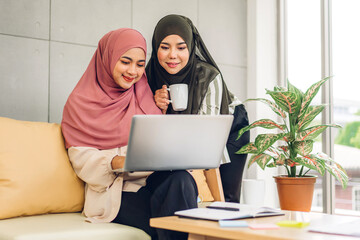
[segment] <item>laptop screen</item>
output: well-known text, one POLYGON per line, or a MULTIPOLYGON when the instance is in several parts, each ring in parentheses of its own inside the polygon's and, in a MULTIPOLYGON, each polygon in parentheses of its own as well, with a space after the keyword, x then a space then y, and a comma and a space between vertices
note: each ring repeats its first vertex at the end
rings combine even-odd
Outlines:
POLYGON ((132 120, 124 171, 151 171, 195 169, 209 169, 219 167, 223 153, 229 134, 233 119, 233 115, 219 115, 215 116, 203 115, 135 115, 132 120))

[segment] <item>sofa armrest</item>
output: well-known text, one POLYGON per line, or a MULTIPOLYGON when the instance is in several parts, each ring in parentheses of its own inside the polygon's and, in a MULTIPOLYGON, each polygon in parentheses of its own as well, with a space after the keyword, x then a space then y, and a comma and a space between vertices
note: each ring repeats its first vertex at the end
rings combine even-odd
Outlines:
POLYGON ((204 174, 206 178, 206 181, 213 196, 215 201, 225 201, 220 174, 219 168, 215 168, 217 169, 212 169, 206 170, 205 169, 204 174))

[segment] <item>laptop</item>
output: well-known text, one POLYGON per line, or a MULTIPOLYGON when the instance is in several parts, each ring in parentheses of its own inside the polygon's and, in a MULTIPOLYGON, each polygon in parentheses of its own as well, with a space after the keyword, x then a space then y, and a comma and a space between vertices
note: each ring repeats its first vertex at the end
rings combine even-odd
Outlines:
POLYGON ((133 116, 129 138, 126 158, 123 171, 127 172, 140 171, 155 171, 195 169, 210 169, 219 167, 224 150, 229 134, 233 119, 233 115, 220 115, 216 116, 202 115, 137 115, 133 116))

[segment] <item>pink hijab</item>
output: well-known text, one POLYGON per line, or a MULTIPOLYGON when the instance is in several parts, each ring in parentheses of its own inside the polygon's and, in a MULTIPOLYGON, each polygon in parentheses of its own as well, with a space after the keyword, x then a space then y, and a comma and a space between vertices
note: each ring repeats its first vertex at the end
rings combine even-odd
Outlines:
POLYGON ((127 51, 132 48, 142 48, 146 55, 146 42, 142 35, 134 29, 124 28, 107 33, 99 42, 98 47, 89 64, 87 69, 70 95, 65 105, 63 112, 63 117, 61 125, 66 144, 66 148, 73 146, 77 147, 81 146, 92 147, 99 149, 110 149, 127 145, 131 122, 133 115, 138 114, 161 114, 161 112, 154 103, 153 95, 148 84, 145 72, 139 81, 126 91, 113 81, 112 72, 119 58, 127 51))

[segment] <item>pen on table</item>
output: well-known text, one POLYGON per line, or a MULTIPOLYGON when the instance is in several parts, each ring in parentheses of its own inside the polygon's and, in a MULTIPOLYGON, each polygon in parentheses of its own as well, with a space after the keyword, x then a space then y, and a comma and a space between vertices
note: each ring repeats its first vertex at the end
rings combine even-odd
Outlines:
POLYGON ((214 209, 222 210, 235 211, 240 211, 240 208, 227 207, 213 206, 207 206, 207 208, 214 209))

